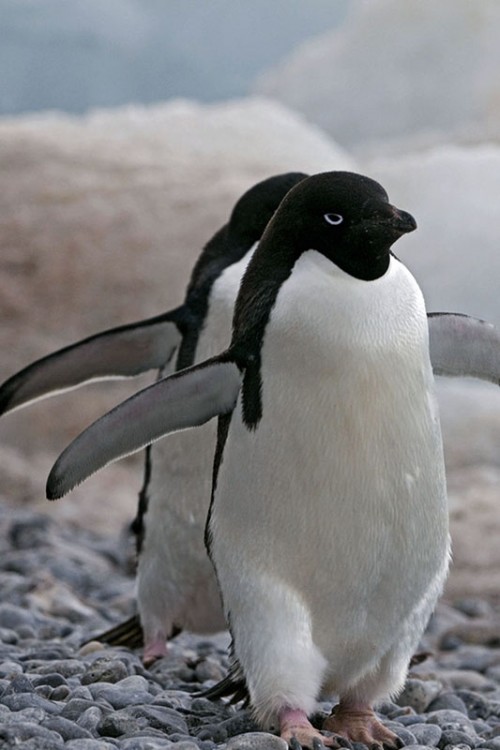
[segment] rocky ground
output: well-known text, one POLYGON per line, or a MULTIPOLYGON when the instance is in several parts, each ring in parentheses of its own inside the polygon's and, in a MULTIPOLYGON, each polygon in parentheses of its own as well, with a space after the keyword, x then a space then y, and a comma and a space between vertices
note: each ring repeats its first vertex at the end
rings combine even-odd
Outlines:
MULTIPOLYGON (((231 750, 286 750, 283 740, 259 731, 246 710, 196 695, 222 677, 228 666, 227 633, 209 638, 183 634, 171 643, 169 655, 147 670, 142 665, 139 652, 107 647, 95 641, 82 647, 83 641, 133 613, 132 545, 124 532, 120 538, 80 529, 34 510, 0 506, 0 533, 5 543, 0 572, 0 747, 40 750, 159 750, 172 747, 181 750, 224 748, 231 750)), ((432 655, 412 668, 405 690, 396 703, 386 702, 378 708, 382 719, 408 747, 469 748, 500 748, 500 607, 485 599, 471 597, 440 605, 420 646, 432 655)), ((318 724, 333 704, 322 703, 314 720, 318 724)))

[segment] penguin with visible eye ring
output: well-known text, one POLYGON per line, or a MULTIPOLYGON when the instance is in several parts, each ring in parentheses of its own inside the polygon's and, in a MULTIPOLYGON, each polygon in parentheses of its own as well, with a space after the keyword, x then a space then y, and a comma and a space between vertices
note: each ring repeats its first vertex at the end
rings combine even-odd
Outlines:
POLYGON ((440 593, 447 573, 449 554, 448 516, 440 426, 434 399, 428 323, 422 295, 414 278, 390 250, 395 240, 416 228, 413 217, 391 205, 382 186, 366 177, 341 171, 312 176, 294 187, 279 206, 245 272, 236 303, 231 344, 222 354, 156 383, 112 410, 81 434, 58 459, 47 481, 47 497, 57 499, 99 468, 171 432, 185 430, 219 416, 211 505, 206 530, 207 546, 217 574, 235 654, 258 723, 278 730, 283 738, 310 748, 320 739, 327 745, 337 746, 336 736, 373 745, 397 747, 397 737, 376 719, 372 703, 402 689, 410 659, 440 593), (320 734, 307 720, 320 694, 339 694, 339 704, 324 726, 333 736, 320 734))

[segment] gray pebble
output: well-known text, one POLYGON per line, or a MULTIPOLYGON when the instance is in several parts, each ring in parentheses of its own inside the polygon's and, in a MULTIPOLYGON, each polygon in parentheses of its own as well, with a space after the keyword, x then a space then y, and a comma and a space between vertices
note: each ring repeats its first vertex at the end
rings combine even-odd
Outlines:
POLYGON ((52 688, 48 685, 41 685, 37 687, 36 686, 35 691, 36 693, 44 698, 49 699, 51 696, 53 688, 52 688))
MULTIPOLYGON (((167 739, 143 737, 134 737, 121 740, 120 745, 120 750, 165 750, 168 748, 175 748, 178 750, 178 745, 174 745, 167 739)), ((194 750, 199 750, 198 745, 194 744, 193 745, 194 750)))
POLYGON ((10 721, 34 723, 38 724, 42 722, 47 717, 47 713, 43 709, 37 708, 26 708, 19 711, 13 712, 9 712, 9 718, 5 721, 10 721))
POLYGON ((101 739, 77 739, 68 741, 64 746, 65 750, 116 750, 116 745, 110 743, 101 739))
POLYGON ((128 672, 126 666, 120 661, 115 659, 111 660, 106 658, 98 658, 89 666, 82 676, 80 684, 85 685, 98 682, 116 683, 123 680, 128 677, 128 672))
POLYGON ((60 712, 60 707, 39 695, 35 692, 30 693, 18 693, 6 696, 1 698, 2 703, 8 707, 12 711, 19 711, 26 708, 40 708, 51 714, 56 714, 60 712))
POLYGON ((77 724, 83 728, 87 730, 92 734, 97 734, 97 726, 103 718, 103 713, 101 709, 97 706, 93 706, 86 709, 77 720, 77 724))
POLYGON ((13 661, 8 660, 0 662, 0 677, 9 677, 14 674, 23 672, 23 668, 22 665, 13 661))
POLYGON ((9 685, 5 691, 3 695, 5 696, 10 695, 17 693, 24 693, 33 692, 34 688, 32 681, 25 675, 21 673, 16 673, 10 681, 9 685))
POLYGON ((61 685, 67 685, 67 680, 60 674, 56 672, 50 672, 52 673, 45 674, 38 676, 32 676, 32 682, 35 687, 43 685, 47 685, 53 688, 57 687, 61 685))
POLYGON ((133 717, 124 711, 115 711, 106 716, 101 719, 96 726, 96 730, 99 735, 109 737, 119 737, 122 735, 130 733, 137 729, 141 728, 141 724, 133 717))
POLYGON ((149 726, 160 730, 168 734, 176 732, 184 734, 189 734, 187 725, 185 719, 179 713, 172 709, 166 707, 160 706, 142 705, 144 706, 134 706, 130 708, 130 714, 137 718, 145 718, 149 726))
POLYGON ((7 644, 14 644, 18 643, 19 637, 17 633, 13 630, 9 628, 0 627, 0 642, 7 644))
POLYGON ((217 682, 224 678, 224 672, 219 662, 213 658, 207 657, 207 658, 198 663, 195 669, 195 675, 198 682, 203 683, 209 680, 217 682))
POLYGON ((428 723, 440 726, 443 731, 449 729, 458 729, 473 733, 473 729, 471 721, 461 712, 454 710, 439 710, 429 713, 427 719, 428 723))
POLYGON ((213 742, 218 744, 223 743, 227 740, 228 736, 227 732, 222 725, 216 724, 205 724, 197 733, 197 738, 201 740, 212 740, 213 742))
POLYGON ((271 734, 262 732, 253 732, 234 737, 229 740, 227 744, 227 750, 288 750, 288 744, 281 738, 271 734))
POLYGON ((85 671, 85 667, 78 659, 63 659, 51 661, 47 664, 39 666, 37 670, 41 675, 46 674, 50 674, 56 672, 66 678, 76 675, 80 675, 85 671))
POLYGON ((468 715, 467 708, 464 702, 456 693, 450 692, 444 692, 429 704, 428 709, 429 712, 433 712, 445 710, 450 710, 457 711, 467 716, 468 715))
POLYGON ((417 740, 414 734, 406 728, 398 725, 399 726, 390 725, 392 730, 401 740, 405 746, 407 745, 416 744, 417 740))
POLYGON ((442 690, 442 686, 440 682, 429 680, 427 681, 415 679, 408 679, 401 694, 399 696, 397 700, 398 705, 403 706, 409 706, 414 709, 416 713, 423 713, 429 705, 439 694, 442 690))
POLYGON ((25 722, 17 722, 0 727, 0 738, 5 740, 11 743, 14 748, 21 743, 34 738, 38 741, 44 740, 48 742, 52 742, 55 749, 63 746, 63 740, 59 734, 35 723, 25 722))
POLYGON ((67 699, 71 692, 70 688, 66 685, 61 685, 52 689, 50 695, 50 700, 57 701, 63 701, 67 699))
POLYGON ((438 745, 442 735, 442 729, 436 724, 431 724, 422 723, 410 725, 408 728, 414 736, 417 742, 422 743, 420 744, 434 747, 438 745))
POLYGON ((71 699, 81 699, 93 701, 93 697, 89 689, 85 686, 78 686, 72 690, 71 699))
POLYGON ((485 741, 481 741, 481 745, 478 747, 483 748, 486 750, 500 750, 500 737, 496 737, 485 741))
POLYGON ((85 729, 84 729, 73 722, 61 716, 51 717, 43 722, 43 726, 58 733, 65 740, 86 738, 90 738, 93 736, 85 729))
POLYGON ((129 706, 147 704, 153 702, 153 696, 146 690, 138 690, 128 689, 121 687, 122 682, 114 685, 109 683, 95 683, 90 686, 92 696, 96 699, 103 699, 109 703, 112 707, 118 710, 129 706))
POLYGON ((232 717, 221 722, 219 726, 223 727, 228 737, 230 737, 245 733, 253 732, 254 733, 259 731, 259 729, 255 722, 247 711, 240 711, 239 713, 232 717))
POLYGON ((457 729, 448 729, 443 732, 440 743, 442 747, 450 746, 455 748, 458 746, 463 745, 474 748, 479 742, 479 738, 457 729))
POLYGON ((78 720, 81 715, 87 710, 95 705, 94 701, 81 698, 71 698, 62 709, 60 716, 67 719, 74 721, 78 720))
POLYGON ((33 614, 29 610, 7 603, 0 604, 0 627, 11 629, 19 633, 19 628, 26 625, 33 627, 35 623, 33 614))

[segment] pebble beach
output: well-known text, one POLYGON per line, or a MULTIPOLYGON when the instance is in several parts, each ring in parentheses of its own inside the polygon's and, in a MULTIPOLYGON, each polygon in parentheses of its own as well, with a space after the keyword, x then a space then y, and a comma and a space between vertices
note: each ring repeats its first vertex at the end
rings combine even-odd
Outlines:
MULTIPOLYGON (((171 748, 178 750, 285 750, 288 745, 280 738, 259 730, 246 709, 199 695, 225 675, 228 665, 229 635, 197 636, 184 632, 171 642, 168 655, 147 669, 142 665, 140 651, 107 646, 94 639, 97 634, 135 613, 131 540, 124 534, 115 538, 76 528, 30 509, 1 507, 0 530, 4 545, 0 566, 0 749, 19 748, 26 750, 160 750, 171 748)), ((439 605, 419 648, 427 657, 412 667, 406 687, 395 703, 387 702, 378 706, 379 715, 408 748, 458 748, 500 748, 500 606, 486 599, 470 597, 439 605)), ((320 703, 312 721, 319 727, 334 703, 320 703)), ((361 750, 365 745, 344 743, 361 750)))

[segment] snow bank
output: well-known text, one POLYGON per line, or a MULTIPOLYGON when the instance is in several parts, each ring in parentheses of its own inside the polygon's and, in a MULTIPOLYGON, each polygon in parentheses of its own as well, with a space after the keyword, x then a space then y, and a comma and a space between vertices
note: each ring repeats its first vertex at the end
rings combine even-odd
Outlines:
MULTIPOLYGON (((279 104, 256 98, 209 106, 183 101, 147 108, 131 108, 101 111, 82 118, 53 113, 0 120, 0 316, 1 379, 46 352, 101 329, 161 312, 181 302, 190 269, 205 242, 224 221, 238 196, 255 182, 274 173, 292 170, 316 171, 352 167, 352 160, 319 130, 279 104)), ((80 394, 42 403, 0 421, 0 440, 24 449, 63 447, 69 437, 113 403, 137 386, 93 386, 80 394)))
POLYGON ((498 75, 500 64, 500 4, 495 0, 404 0, 366 0, 353 4, 353 10, 341 27, 305 43, 280 65, 263 75, 256 84, 257 90, 307 114, 308 118, 322 127, 345 146, 366 148, 368 143, 378 142, 378 149, 388 150, 390 146, 381 142, 417 135, 425 141, 498 138, 500 119, 500 91, 498 75))

